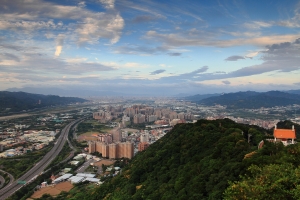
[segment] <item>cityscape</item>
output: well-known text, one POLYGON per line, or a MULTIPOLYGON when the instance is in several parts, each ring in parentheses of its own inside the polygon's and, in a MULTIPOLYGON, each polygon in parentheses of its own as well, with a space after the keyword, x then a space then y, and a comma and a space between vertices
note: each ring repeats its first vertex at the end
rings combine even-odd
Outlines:
POLYGON ((231 200, 300 199, 300 63, 300 0, 251 0, 226 1, 222 0, 199 1, 185 0, 67 0, 63 1, 47 0, 0 0, 0 200, 150 200, 224 199, 231 200))

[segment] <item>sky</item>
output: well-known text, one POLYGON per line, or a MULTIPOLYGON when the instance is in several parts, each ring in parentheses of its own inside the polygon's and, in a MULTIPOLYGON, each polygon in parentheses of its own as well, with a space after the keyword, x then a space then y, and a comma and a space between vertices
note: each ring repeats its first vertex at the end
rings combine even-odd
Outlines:
POLYGON ((176 0, 86 0, 0 0, 0 90, 28 91, 36 93, 83 96, 120 95, 158 96, 186 95, 244 91, 260 91, 300 89, 300 1, 292 0, 287 1, 277 0, 176 0))

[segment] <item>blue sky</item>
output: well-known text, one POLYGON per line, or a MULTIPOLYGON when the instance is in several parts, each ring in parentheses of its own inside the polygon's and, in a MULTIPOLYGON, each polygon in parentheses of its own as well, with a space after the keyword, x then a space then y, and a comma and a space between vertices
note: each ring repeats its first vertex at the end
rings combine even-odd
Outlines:
POLYGON ((243 91, 250 90, 260 91, 300 89, 300 1, 288 0, 216 1, 176 0, 162 1, 141 0, 137 1, 117 0, 91 0, 87 1, 71 0, 13 0, 0 0, 0 90, 12 89, 23 90, 30 88, 32 92, 52 93, 69 90, 77 91, 78 96, 108 94, 107 91, 122 95, 139 95, 164 96, 180 94, 198 94, 243 91))

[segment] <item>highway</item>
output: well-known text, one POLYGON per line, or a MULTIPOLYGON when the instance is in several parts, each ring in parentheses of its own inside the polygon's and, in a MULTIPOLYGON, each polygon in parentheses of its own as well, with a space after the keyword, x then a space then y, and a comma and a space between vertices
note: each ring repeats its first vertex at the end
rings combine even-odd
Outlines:
MULTIPOLYGON (((5 171, 1 170, 0 169, 1 172, 8 175, 10 179, 9 183, 7 185, 13 184, 11 183, 14 181, 14 177, 9 173, 5 171)), ((1 183, 0 186, 1 184, 0 188, 2 188, 3 184, 4 186, 5 181, 4 177, 0 176, 1 183)))
POLYGON ((5 178, 4 177, 0 175, 0 188, 2 188, 2 186, 3 186, 5 182, 5 178))
POLYGON ((18 182, 16 181, 26 181, 26 183, 30 182, 37 178, 40 174, 42 174, 45 169, 56 157, 59 154, 68 138, 68 134, 71 127, 75 124, 82 120, 81 118, 70 123, 63 129, 62 130, 60 135, 52 149, 44 156, 42 160, 41 160, 35 165, 27 172, 17 180, 3 188, 0 191, 0 200, 4 200, 13 194, 22 187, 25 185, 18 184, 18 182))

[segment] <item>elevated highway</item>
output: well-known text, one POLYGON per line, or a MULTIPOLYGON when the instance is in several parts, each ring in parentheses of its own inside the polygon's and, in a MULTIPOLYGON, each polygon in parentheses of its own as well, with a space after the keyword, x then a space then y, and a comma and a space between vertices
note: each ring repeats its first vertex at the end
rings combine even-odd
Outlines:
POLYGON ((0 190, 0 200, 4 200, 13 194, 17 191, 22 187, 25 185, 18 184, 18 181, 26 181, 24 182, 29 183, 31 182, 39 176, 46 168, 56 157, 59 154, 68 138, 68 134, 71 127, 82 120, 81 118, 70 123, 62 129, 61 133, 59 137, 51 150, 35 165, 28 171, 17 180, 6 186, 0 190))

